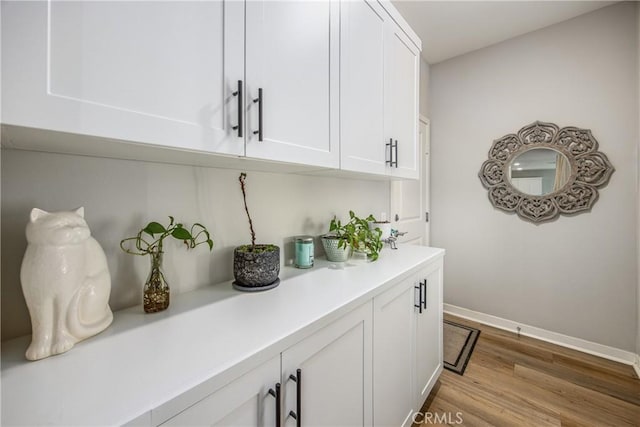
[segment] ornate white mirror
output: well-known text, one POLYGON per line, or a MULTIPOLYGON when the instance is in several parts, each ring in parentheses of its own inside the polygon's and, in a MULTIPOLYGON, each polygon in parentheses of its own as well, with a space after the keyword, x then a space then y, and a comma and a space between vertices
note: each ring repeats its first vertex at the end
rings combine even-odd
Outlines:
POLYGON ((598 144, 589 130, 572 127, 561 128, 551 123, 536 122, 522 128, 517 134, 510 134, 495 140, 489 152, 489 159, 483 163, 479 175, 481 182, 489 191, 488 195, 491 202, 496 208, 509 212, 515 212, 522 218, 536 223, 553 220, 560 214, 570 215, 590 210, 598 197, 598 188, 605 186, 614 170, 606 155, 598 151, 598 144))

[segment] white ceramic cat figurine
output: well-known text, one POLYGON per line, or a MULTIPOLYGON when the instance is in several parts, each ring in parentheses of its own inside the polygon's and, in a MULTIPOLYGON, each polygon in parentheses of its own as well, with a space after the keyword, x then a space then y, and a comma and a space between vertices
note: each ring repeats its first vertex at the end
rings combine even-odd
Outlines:
POLYGON ((111 282, 105 254, 97 241, 92 237, 84 216, 84 208, 80 207, 76 211, 51 213, 35 208, 31 212, 26 234, 28 244, 22 263, 20 279, 32 322, 32 341, 26 352, 26 359, 36 360, 68 351, 76 343, 101 332, 111 324, 113 315, 108 304, 111 287, 111 282))

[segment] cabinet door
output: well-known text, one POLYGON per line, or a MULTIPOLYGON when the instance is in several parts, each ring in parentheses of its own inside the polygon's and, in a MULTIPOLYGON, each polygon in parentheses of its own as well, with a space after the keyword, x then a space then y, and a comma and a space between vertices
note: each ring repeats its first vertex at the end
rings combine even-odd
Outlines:
POLYGON ((341 169, 351 171, 381 174, 386 174, 385 159, 384 116, 384 53, 385 19, 390 19, 376 1, 357 0, 341 2, 341 23, 340 118, 341 169))
POLYGON ((296 420, 287 415, 292 411, 300 413, 302 426, 372 426, 371 417, 372 388, 371 383, 372 362, 371 339, 371 303, 367 303, 307 338, 282 353, 282 381, 285 398, 283 426, 296 426, 296 420), (300 368, 300 409, 297 405, 297 383, 289 377, 296 376, 300 368))
POLYGON ((442 327, 442 293, 443 271, 440 267, 435 270, 418 276, 419 281, 426 281, 426 306, 421 314, 417 314, 416 323, 416 374, 415 407, 420 408, 427 398, 443 368, 442 359, 442 342, 443 336, 442 327))
POLYGON ((390 174, 397 177, 419 179, 418 139, 419 91, 419 51, 416 47, 395 23, 389 22, 386 35, 385 82, 385 109, 386 139, 397 143, 397 149, 393 149, 393 153, 387 152, 387 156, 393 155, 393 160, 397 161, 397 165, 390 168, 390 174))
POLYGON ((162 424, 164 426, 245 426, 249 427, 264 426, 276 426, 276 398, 268 392, 272 388, 275 392, 275 385, 280 375, 280 357, 278 356, 250 372, 240 377, 162 424))
POLYGON ((246 82, 247 130, 246 153, 249 157, 328 167, 338 167, 339 161, 338 133, 339 105, 339 3, 335 1, 265 1, 249 0, 246 4, 246 82), (259 98, 260 88, 262 92, 261 102, 253 102, 259 98))
POLYGON ((244 154, 244 141, 232 127, 238 124, 237 98, 232 95, 244 73, 244 5, 238 2, 217 0, 204 2, 51 1, 25 2, 3 2, 2 13, 2 109, 3 123, 204 151, 237 154, 244 154))
POLYGON ((416 292, 411 280, 402 282, 374 299, 374 426, 403 426, 412 424, 411 415, 414 399, 413 388, 414 320, 415 316, 416 292))

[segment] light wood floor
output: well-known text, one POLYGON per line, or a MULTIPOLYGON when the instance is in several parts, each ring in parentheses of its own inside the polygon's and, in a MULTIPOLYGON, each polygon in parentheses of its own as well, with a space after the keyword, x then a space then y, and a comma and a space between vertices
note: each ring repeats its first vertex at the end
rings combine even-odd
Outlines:
POLYGON ((419 425, 516 426, 640 426, 640 382, 631 366, 621 364, 537 340, 486 326, 445 314, 446 319, 480 329, 481 333, 463 377, 445 369, 422 409, 427 419, 419 425))

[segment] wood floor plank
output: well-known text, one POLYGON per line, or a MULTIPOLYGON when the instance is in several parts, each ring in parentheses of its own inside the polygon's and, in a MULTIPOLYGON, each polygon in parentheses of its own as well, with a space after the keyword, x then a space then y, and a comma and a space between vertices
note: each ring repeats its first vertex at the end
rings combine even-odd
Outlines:
POLYGON ((443 372, 438 382, 422 409, 423 412, 436 411, 454 413, 461 412, 464 419, 462 425, 477 426, 498 426, 551 425, 567 427, 574 426, 640 426, 640 382, 631 367, 566 348, 445 314, 445 319, 479 329, 481 333, 464 375, 460 376, 448 371, 443 372))
POLYGON ((512 399, 524 406, 530 406, 543 413, 547 413, 555 419, 560 420, 562 425, 565 425, 567 421, 584 426, 592 425, 593 418, 580 411, 574 410, 573 404, 570 400, 559 398, 554 393, 522 379, 510 375, 496 374, 484 368, 478 367, 474 370, 479 372, 478 376, 470 377, 469 380, 480 383, 489 390, 494 390, 497 399, 512 399))
POLYGON ((576 409, 590 414, 593 419, 601 420, 606 423, 611 420, 615 420, 615 425, 626 425, 633 426, 640 422, 640 406, 632 404, 627 402, 584 387, 525 366, 516 365, 514 369, 514 376, 539 386, 554 393, 560 399, 569 399, 576 409))
MULTIPOLYGON (((523 399, 521 395, 508 391, 496 390, 494 384, 497 374, 502 376, 489 369, 477 366, 468 367, 465 375, 472 381, 467 381, 463 376, 451 375, 443 380, 460 398, 458 402, 468 404, 466 399, 470 396, 481 405, 482 413, 481 417, 494 425, 520 425, 543 426, 560 426, 559 418, 553 413, 530 403, 527 399, 523 399)), ((478 411, 478 404, 472 405, 473 411, 478 411)))
POLYGON ((568 358, 562 355, 554 355, 554 359, 553 363, 556 368, 555 371, 565 379, 571 379, 574 383, 588 387, 601 392, 610 396, 616 397, 636 405, 640 405, 640 390, 637 377, 631 377, 629 374, 625 375, 605 369, 601 369, 590 364, 585 364, 572 358, 568 358))

